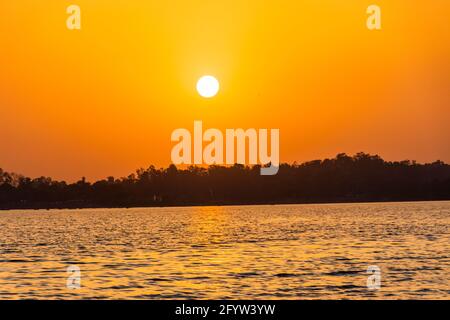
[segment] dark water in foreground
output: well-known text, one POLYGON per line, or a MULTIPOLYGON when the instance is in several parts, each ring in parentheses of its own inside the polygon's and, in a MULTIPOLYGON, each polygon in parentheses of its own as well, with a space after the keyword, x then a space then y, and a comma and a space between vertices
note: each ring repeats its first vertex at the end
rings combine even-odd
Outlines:
POLYGON ((66 298, 209 299, 325 299, 330 298, 435 299, 450 298, 450 202, 419 202, 409 203, 299 205, 169 208, 66 210, 42 211, 0 211, 0 298, 7 299, 33 298, 66 298), (373 291, 367 288, 367 268, 373 264, 381 269, 381 289, 373 291), (81 273, 81 289, 69 289, 66 285, 68 277, 67 266, 79 266, 81 273))

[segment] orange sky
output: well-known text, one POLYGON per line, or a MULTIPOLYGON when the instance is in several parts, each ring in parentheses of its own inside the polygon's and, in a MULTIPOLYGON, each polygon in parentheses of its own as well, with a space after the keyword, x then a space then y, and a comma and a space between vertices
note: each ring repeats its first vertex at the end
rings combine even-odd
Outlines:
POLYGON ((140 167, 169 165, 171 147, 170 134, 176 128, 192 128, 194 120, 202 120, 205 128, 280 128, 281 162, 302 161, 333 156, 340 152, 354 153, 361 151, 376 153, 389 160, 415 159, 422 162, 440 159, 450 163, 450 31, 448 27, 450 1, 444 0, 322 0, 287 1, 197 0, 184 1, 90 0, 0 1, 0 168, 36 177, 42 175, 72 181, 84 176, 91 180, 113 175, 117 177, 127 175, 140 167), (219 95, 212 99, 202 99, 195 90, 196 80, 205 73, 215 75, 222 85, 219 95), (382 8, 382 31, 369 31, 366 27, 366 7, 375 3, 382 8), (82 30, 68 30, 66 26, 66 7, 74 3, 82 9, 82 30))

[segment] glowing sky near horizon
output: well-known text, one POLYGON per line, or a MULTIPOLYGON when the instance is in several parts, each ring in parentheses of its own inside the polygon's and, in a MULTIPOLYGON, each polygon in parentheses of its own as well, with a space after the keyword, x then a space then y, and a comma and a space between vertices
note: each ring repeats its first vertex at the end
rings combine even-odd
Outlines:
POLYGON ((72 181, 84 176, 91 180, 111 176, 126 176, 139 167, 164 166, 170 164, 171 132, 178 128, 192 129, 194 120, 202 120, 207 128, 280 128, 281 162, 303 161, 333 156, 340 152, 354 153, 362 151, 379 155, 388 160, 415 159, 423 163, 440 159, 450 163, 450 30, 448 26, 450 2, 443 0, 423 0, 273 1, 250 0, 246 1, 154 1, 22 0, 0 2, 0 110, 2 118, 0 129, 0 168, 32 176, 45 176, 72 181), (197 93, 196 84, 199 77, 213 73, 220 81, 220 94, 211 99, 204 99, 197 93), (375 2, 382 8, 382 31, 369 31, 366 27, 366 7, 375 2), (82 30, 66 29, 66 7, 74 2, 82 9, 82 30))

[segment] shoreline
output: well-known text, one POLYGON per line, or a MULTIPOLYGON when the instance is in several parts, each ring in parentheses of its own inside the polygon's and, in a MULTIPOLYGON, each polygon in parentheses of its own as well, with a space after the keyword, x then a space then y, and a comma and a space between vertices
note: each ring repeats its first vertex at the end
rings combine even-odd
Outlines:
POLYGON ((10 211, 31 210, 39 211, 60 210, 73 210, 96 209, 125 209, 148 208, 177 208, 200 207, 215 207, 250 206, 266 206, 289 205, 314 205, 329 204, 333 205, 346 204, 362 204, 385 203, 393 203, 436 202, 441 202, 450 201, 450 197, 444 198, 427 199, 423 198, 419 199, 359 199, 342 201, 336 200, 298 201, 289 201, 245 202, 223 202, 195 203, 158 204, 150 205, 119 205, 115 206, 87 204, 83 206, 54 205, 49 204, 45 205, 0 207, 0 212, 10 211))

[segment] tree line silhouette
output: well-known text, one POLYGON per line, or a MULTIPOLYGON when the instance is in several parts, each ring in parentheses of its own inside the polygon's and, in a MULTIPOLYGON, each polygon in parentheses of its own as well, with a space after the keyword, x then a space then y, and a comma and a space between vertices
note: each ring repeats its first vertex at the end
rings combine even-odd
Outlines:
POLYGON ((32 178, 0 170, 0 209, 39 208, 69 208, 204 205, 249 204, 343 202, 376 201, 441 200, 450 200, 450 166, 441 161, 425 164, 420 164, 408 160, 397 162, 384 161, 380 156, 361 153, 351 156, 342 153, 331 159, 309 161, 301 164, 282 164, 277 175, 271 176, 261 176, 259 165, 251 167, 237 164, 230 167, 219 166, 178 168, 172 164, 168 168, 156 169, 153 165, 146 169, 140 169, 127 177, 117 179, 113 177, 91 183, 84 178, 74 183, 55 181, 48 177, 32 178))

